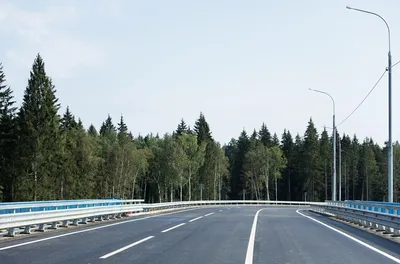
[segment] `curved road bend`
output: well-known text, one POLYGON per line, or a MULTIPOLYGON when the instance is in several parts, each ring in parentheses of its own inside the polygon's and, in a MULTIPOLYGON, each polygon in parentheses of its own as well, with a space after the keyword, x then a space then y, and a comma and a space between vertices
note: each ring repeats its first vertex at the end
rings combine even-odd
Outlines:
POLYGON ((53 264, 104 263, 137 263, 156 264, 160 263, 183 264, 226 263, 260 263, 279 264, 286 263, 329 264, 333 263, 372 264, 400 263, 400 245, 396 243, 330 219, 293 207, 224 206, 224 207, 201 208, 139 218, 130 217, 120 221, 105 222, 98 225, 66 229, 9 239, 0 239, 0 264, 49 263, 53 264), (257 212, 259 217, 254 221, 257 212))

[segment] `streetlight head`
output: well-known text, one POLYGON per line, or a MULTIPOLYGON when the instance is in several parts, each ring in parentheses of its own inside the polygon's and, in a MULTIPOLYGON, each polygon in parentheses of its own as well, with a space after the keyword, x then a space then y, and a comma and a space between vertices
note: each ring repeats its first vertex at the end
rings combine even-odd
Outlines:
POLYGON ((354 9, 352 7, 348 6, 345 7, 348 9, 354 9))

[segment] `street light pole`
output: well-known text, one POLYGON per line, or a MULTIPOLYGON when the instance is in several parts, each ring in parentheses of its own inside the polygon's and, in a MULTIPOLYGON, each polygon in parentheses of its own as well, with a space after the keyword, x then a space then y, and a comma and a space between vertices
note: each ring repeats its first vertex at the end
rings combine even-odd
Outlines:
POLYGON ((388 187, 388 202, 393 203, 393 161, 392 126, 392 74, 391 41, 391 35, 389 26, 385 19, 379 15, 375 13, 368 11, 350 7, 346 6, 347 10, 348 9, 365 13, 379 17, 385 24, 387 28, 388 32, 389 49, 388 54, 388 69, 387 67, 388 75, 388 123, 389 121, 388 130, 388 187))
POLYGON ((327 93, 322 91, 309 88, 309 90, 320 93, 324 94, 330 97, 332 101, 333 105, 333 149, 333 162, 332 181, 332 201, 336 201, 336 134, 335 115, 335 102, 333 98, 330 94, 327 93))
POLYGON ((338 171, 339 175, 339 201, 343 200, 342 199, 342 190, 341 192, 342 186, 342 182, 341 178, 342 180, 341 165, 341 158, 342 154, 341 145, 341 140, 339 136, 339 173, 338 171))

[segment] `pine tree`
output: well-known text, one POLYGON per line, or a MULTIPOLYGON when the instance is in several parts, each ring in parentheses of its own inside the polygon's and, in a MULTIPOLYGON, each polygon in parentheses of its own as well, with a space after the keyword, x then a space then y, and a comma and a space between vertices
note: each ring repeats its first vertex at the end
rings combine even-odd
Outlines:
POLYGON ((83 122, 82 121, 79 117, 78 119, 77 126, 76 128, 80 130, 84 130, 83 122))
POLYGON ((118 124, 118 136, 119 144, 121 145, 126 144, 131 141, 132 141, 130 137, 129 136, 128 132, 128 128, 124 121, 124 119, 122 115, 121 114, 120 121, 118 124))
POLYGON ((311 117, 304 136, 303 155, 303 167, 305 170, 307 176, 307 180, 305 183, 305 189, 309 195, 310 200, 314 201, 318 201, 322 200, 324 196, 323 193, 323 181, 321 175, 318 171, 319 157, 319 143, 318 134, 311 117))
POLYGON ((60 188, 59 199, 71 199, 74 195, 74 176, 76 176, 78 172, 76 166, 74 154, 76 150, 78 124, 75 120, 75 118, 67 107, 65 112, 61 120, 61 134, 62 146, 60 149, 60 155, 61 167, 63 168, 58 175, 60 183, 60 188))
POLYGON ((305 175, 304 177, 305 171, 303 167, 303 158, 304 160, 303 153, 304 143, 302 139, 299 134, 300 133, 296 133, 295 141, 293 149, 293 154, 294 160, 293 165, 294 167, 292 181, 292 199, 295 200, 299 201, 304 200, 305 189, 304 187, 305 175))
POLYGON ((331 177, 332 151, 332 145, 330 141, 328 133, 326 129, 325 128, 321 134, 320 145, 319 156, 320 154, 320 166, 324 176, 324 200, 328 200, 330 189, 329 187, 328 189, 328 182, 331 182, 331 177))
POLYGON ((195 132, 197 136, 198 144, 202 144, 200 143, 205 142, 212 140, 212 138, 209 126, 202 112, 200 115, 198 119, 196 120, 194 128, 194 132, 195 132))
POLYGON ((6 86, 6 80, 2 65, 0 62, 0 189, 0 201, 2 195, 4 201, 12 201, 13 197, 14 175, 15 173, 14 166, 16 142, 15 125, 15 112, 17 108, 14 106, 15 102, 13 97, 11 88, 6 86))
POLYGON ((256 130, 254 129, 252 134, 250 138, 250 149, 255 149, 259 142, 258 139, 258 134, 256 130))
POLYGON ((91 124, 88 129, 88 133, 89 135, 94 137, 97 136, 98 136, 98 132, 97 131, 93 124, 91 124))
POLYGON ((276 133, 274 133, 272 140, 271 146, 279 146, 280 142, 279 143, 279 139, 276 133))
POLYGON ((268 147, 272 145, 272 142, 271 135, 265 123, 263 123, 259 132, 259 138, 263 145, 268 147))
POLYGON ((69 130, 77 128, 78 125, 76 121, 75 122, 75 118, 70 111, 68 105, 62 119, 61 120, 61 125, 62 129, 67 130, 69 130))
POLYGON ((282 145, 282 150, 285 157, 287 161, 287 166, 283 172, 284 182, 283 192, 287 193, 286 199, 290 201, 292 200, 291 194, 292 190, 292 185, 291 180, 293 173, 295 169, 295 165, 293 160, 294 158, 294 144, 293 139, 290 132, 285 129, 283 134, 281 143, 282 145))
POLYGON ((100 129, 100 135, 103 136, 111 134, 115 134, 117 130, 116 129, 114 125, 113 124, 112 119, 109 114, 107 118, 103 123, 100 129))
POLYGON ((178 125, 177 129, 175 133, 178 136, 182 135, 183 133, 187 133, 188 131, 188 127, 186 123, 183 118, 182 118, 179 124, 178 125))
MULTIPOLYGON (((124 121, 124 119, 122 115, 121 114, 120 122, 118 124, 118 133, 121 134, 126 134, 128 132, 128 128, 124 121)), ((111 120, 110 121, 111 123, 111 120)), ((107 121, 106 122, 107 124, 107 121)))
POLYGON ((60 118, 57 113, 59 108, 58 100, 55 94, 55 89, 50 78, 46 75, 44 63, 39 53, 34 61, 27 88, 26 87, 22 105, 18 114, 18 132, 19 136, 18 145, 18 152, 20 173, 23 182, 20 186, 19 195, 18 199, 27 199, 34 200, 55 197, 58 190, 53 186, 59 186, 56 178, 60 163, 59 157, 60 143, 61 145, 59 130, 60 122, 60 118))
POLYGON ((237 151, 234 162, 233 167, 231 185, 231 197, 234 199, 239 199, 240 195, 246 187, 245 184, 244 164, 245 160, 245 156, 249 149, 250 143, 248 136, 245 130, 243 130, 240 135, 237 142, 237 151))

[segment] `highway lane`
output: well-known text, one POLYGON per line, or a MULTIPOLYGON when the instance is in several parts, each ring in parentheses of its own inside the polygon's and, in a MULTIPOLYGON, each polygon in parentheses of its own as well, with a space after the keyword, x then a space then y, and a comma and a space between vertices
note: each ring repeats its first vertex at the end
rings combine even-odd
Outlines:
POLYGON ((54 236, 49 231, 46 238, 55 238, 40 242, 41 236, 37 236, 33 239, 28 236, 24 239, 19 239, 16 243, 10 238, 5 242, 0 243, 0 264, 21 264, 28 263, 32 264, 47 263, 66 263, 92 263, 102 255, 109 252, 115 247, 122 247, 153 234, 158 234, 162 231, 184 221, 188 221, 194 218, 213 212, 218 209, 210 207, 175 212, 154 216, 135 218, 99 226, 93 225, 87 229, 94 229, 86 233, 84 228, 76 232, 83 232, 81 233, 71 232, 73 235, 62 236, 70 232, 61 232, 54 236), (4 249, 5 247, 16 245, 19 247, 4 249), (20 246, 23 242, 34 243, 20 246), (39 242, 35 243, 38 239, 39 242))
MULTIPOLYGON (((27 241, 35 241, 41 237, 21 239, 13 243, 13 239, 0 243, 0 262, 5 264, 24 263, 88 263, 92 264, 99 263, 178 263, 245 263, 250 234, 256 212, 263 208, 259 213, 255 235, 253 258, 253 263, 322 263, 326 264, 337 263, 396 263, 386 257, 329 228, 299 214, 296 207, 223 206, 204 208, 145 218, 90 231, 2 250, 5 246, 18 244, 27 241)), ((301 210, 300 212, 354 237, 392 256, 400 258, 400 245, 393 242, 333 220, 301 210)), ((52 237, 49 232, 46 237, 52 237)))
MULTIPOLYGON (((347 237, 301 215, 294 210, 269 210, 260 212, 257 228, 253 263, 263 263, 267 262, 272 264, 289 263, 327 264, 340 263, 350 263, 354 264, 361 263, 365 264, 388 263, 396 263, 347 237)), ((336 221, 301 209, 300 213, 310 216, 315 219, 340 230, 377 248, 379 248, 392 255, 400 259, 400 245, 396 243, 336 221)))
POLYGON ((244 263, 251 228, 255 213, 260 207, 241 207, 221 208, 222 212, 218 210, 214 214, 184 225, 176 229, 164 234, 156 234, 154 238, 129 251, 125 251, 121 253, 108 258, 108 262, 93 262, 96 263, 144 263, 149 264, 168 263, 181 264, 228 263, 244 263))

